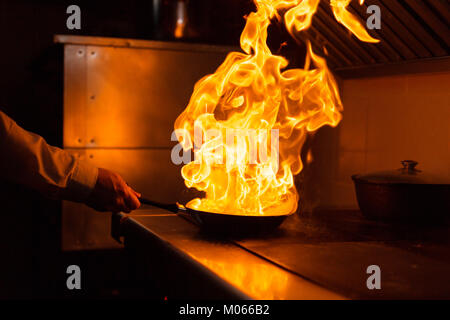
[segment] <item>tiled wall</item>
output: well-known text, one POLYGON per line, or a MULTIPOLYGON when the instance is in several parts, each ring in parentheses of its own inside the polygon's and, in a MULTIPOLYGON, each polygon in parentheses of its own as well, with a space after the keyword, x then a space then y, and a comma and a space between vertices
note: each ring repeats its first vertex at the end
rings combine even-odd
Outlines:
POLYGON ((400 160, 411 159, 419 162, 418 168, 429 173, 450 177, 450 73, 447 72, 345 80, 341 82, 341 90, 344 107, 344 118, 337 129, 323 129, 317 136, 316 159, 319 163, 315 171, 321 188, 319 205, 346 208, 357 208, 356 200, 351 175, 356 173, 395 169, 401 167, 400 160))

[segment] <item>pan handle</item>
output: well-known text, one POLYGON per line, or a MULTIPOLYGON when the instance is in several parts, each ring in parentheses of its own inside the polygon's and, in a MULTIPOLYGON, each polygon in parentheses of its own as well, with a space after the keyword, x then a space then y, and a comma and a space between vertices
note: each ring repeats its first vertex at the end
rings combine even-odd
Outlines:
POLYGON ((174 213, 178 213, 179 209, 177 204, 171 203, 172 204, 162 203, 147 199, 148 198, 141 197, 139 199, 141 203, 142 204, 154 206, 160 208, 165 209, 169 211, 174 213))

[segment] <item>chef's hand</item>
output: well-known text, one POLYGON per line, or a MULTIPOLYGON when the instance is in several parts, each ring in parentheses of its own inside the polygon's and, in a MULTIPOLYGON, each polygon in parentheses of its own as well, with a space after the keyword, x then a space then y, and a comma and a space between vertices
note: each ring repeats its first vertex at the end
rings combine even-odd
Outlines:
POLYGON ((98 168, 98 176, 96 184, 86 203, 89 206, 98 211, 121 212, 129 213, 134 210, 140 207, 140 203, 139 199, 141 195, 130 187, 127 184, 120 175, 103 168, 98 168))

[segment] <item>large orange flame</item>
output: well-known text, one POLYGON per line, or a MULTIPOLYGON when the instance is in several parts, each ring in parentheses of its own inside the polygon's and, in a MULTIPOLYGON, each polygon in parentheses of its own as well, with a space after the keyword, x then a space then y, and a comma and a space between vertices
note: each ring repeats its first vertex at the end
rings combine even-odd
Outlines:
MULTIPOLYGON (((336 20, 342 24, 346 27, 359 39, 366 42, 376 43, 380 40, 372 38, 361 24, 356 18, 356 17, 346 10, 347 6, 350 4, 351 0, 332 0, 330 1, 334 16, 335 16, 336 20)), ((360 6, 365 2, 362 0, 360 0, 360 6)))
MULTIPOLYGON (((182 167, 182 174, 186 185, 206 192, 205 198, 191 200, 187 206, 193 209, 219 213, 257 215, 275 215, 295 212, 298 205, 298 194, 294 185, 293 175, 298 174, 303 168, 300 152, 308 132, 312 132, 325 125, 336 126, 341 119, 342 106, 336 82, 329 70, 324 59, 313 53, 309 43, 304 69, 286 69, 288 62, 284 57, 272 54, 267 44, 267 30, 272 18, 283 15, 286 28, 292 35, 308 28, 320 0, 254 0, 257 10, 248 16, 240 41, 243 53, 231 52, 214 74, 206 76, 197 82, 188 106, 175 122, 177 138, 185 150, 194 149, 195 160, 182 167), (260 153, 255 153, 255 145, 259 149, 260 153)), ((345 13, 346 0, 332 2, 335 14, 353 32, 359 37, 362 33, 352 16, 345 13)))

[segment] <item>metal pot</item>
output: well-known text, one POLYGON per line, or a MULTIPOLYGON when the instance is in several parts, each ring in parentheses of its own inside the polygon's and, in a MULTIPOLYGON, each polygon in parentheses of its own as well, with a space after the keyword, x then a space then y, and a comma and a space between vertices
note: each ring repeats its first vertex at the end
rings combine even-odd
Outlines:
POLYGON ((446 222, 450 221, 450 184, 448 180, 424 173, 420 170, 416 169, 418 162, 411 160, 401 161, 403 168, 397 170, 372 173, 363 175, 359 174, 351 176, 354 182, 358 204, 363 214, 368 218, 378 220, 407 223, 409 222, 416 223, 432 224, 446 222))

